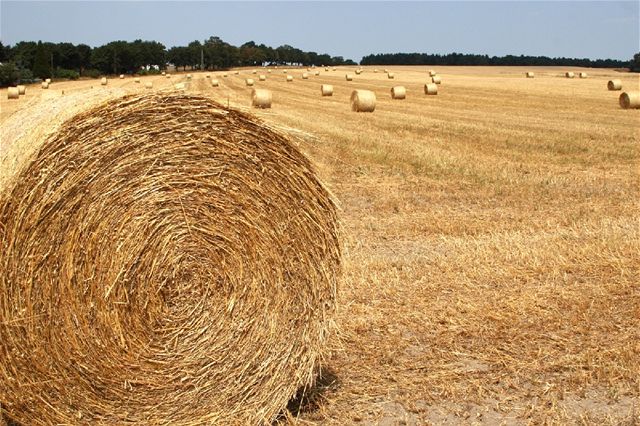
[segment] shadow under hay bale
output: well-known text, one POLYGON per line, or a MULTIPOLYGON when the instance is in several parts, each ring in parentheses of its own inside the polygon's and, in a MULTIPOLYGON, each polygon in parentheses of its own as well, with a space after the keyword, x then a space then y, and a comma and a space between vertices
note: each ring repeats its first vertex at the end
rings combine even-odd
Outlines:
POLYGON ((128 96, 111 101, 73 117, 48 138, 0 194, 0 324, 12 324, 0 327, 0 400, 9 416, 24 425, 79 424, 111 425, 196 424, 266 424, 274 420, 300 388, 312 383, 332 328, 340 260, 336 207, 306 158, 286 136, 271 129, 251 115, 226 108, 207 98, 169 92, 128 96))
POLYGON ((321 369, 317 376, 316 380, 313 385, 300 388, 294 397, 289 402, 287 406, 287 411, 295 417, 305 414, 316 412, 320 408, 322 403, 325 399, 328 392, 335 391, 340 387, 340 383, 339 379, 333 370, 325 367, 321 369))

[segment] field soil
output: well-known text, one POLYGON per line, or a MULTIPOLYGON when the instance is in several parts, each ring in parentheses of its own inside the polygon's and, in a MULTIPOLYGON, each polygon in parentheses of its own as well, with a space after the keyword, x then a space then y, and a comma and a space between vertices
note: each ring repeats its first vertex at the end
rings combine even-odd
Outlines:
POLYGON ((640 425, 640 110, 622 110, 617 103, 620 92, 606 90, 610 78, 621 78, 624 90, 639 90, 639 75, 603 69, 540 67, 388 67, 396 79, 389 80, 379 67, 367 67, 349 83, 343 75, 356 69, 343 67, 301 80, 302 69, 288 68, 295 81, 286 83, 282 67, 273 70, 262 83, 247 70, 225 77, 214 71, 221 87, 211 87, 205 73, 145 77, 139 85, 131 78, 111 79, 105 88, 96 80, 53 83, 48 91, 28 85, 26 97, 8 101, 5 89, 0 92, 0 187, 6 186, 46 136, 67 118, 90 106, 124 94, 143 92, 145 81, 154 81, 153 91, 172 90, 175 83, 185 82, 187 93, 208 96, 224 104, 254 113, 269 125, 289 134, 314 164, 319 175, 338 201, 344 241, 344 259, 336 327, 319 381, 283 413, 282 423, 342 425, 575 424, 640 425), (378 97, 375 113, 351 113, 348 99, 353 89, 372 89, 378 97), (257 86, 273 90, 273 108, 265 110, 250 109, 251 89, 243 83, 250 75, 257 86), (437 96, 425 96, 422 89, 432 68, 443 78, 437 96), (390 88, 396 84, 407 87, 407 100, 391 100, 390 88), (588 72, 587 79, 565 79, 564 71, 588 72), (322 83, 334 85, 333 97, 320 97, 322 83), (525 71, 535 71, 534 79, 525 78, 525 71))

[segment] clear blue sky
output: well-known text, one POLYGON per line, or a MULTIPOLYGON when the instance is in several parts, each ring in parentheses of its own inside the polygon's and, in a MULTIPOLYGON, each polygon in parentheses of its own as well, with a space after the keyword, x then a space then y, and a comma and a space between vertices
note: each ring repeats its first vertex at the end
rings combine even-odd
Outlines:
POLYGON ((304 50, 343 56, 358 61, 364 55, 371 53, 415 52, 444 53, 457 52, 495 55, 516 54, 597 58, 629 59, 640 50, 640 1, 530 1, 362 2, 161 2, 157 1, 65 2, 0 1, 0 39, 5 44, 14 44, 20 40, 84 43, 94 46, 115 40, 154 39, 169 47, 207 38, 213 34, 236 46, 250 40, 276 47, 283 44, 290 44, 304 50))

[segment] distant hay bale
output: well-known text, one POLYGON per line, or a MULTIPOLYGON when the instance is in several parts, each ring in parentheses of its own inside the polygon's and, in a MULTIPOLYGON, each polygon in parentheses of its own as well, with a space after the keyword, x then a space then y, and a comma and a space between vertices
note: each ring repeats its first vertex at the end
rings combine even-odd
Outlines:
POLYGON ((395 76, 393 72, 391 72, 387 73, 388 80, 389 79, 394 79, 395 76))
POLYGON ((307 72, 303 72, 305 73, 302 73, 302 79, 307 79, 309 78, 309 74, 307 72))
POLYGON ((257 74, 257 70, 255 68, 253 71, 252 69, 252 74, 255 74, 253 75, 257 74))
POLYGON ((192 79, 192 75, 191 74, 187 74, 186 77, 188 80, 192 79))
POLYGON ((234 71, 234 75, 239 75, 239 71, 235 70, 237 71, 234 71))
POLYGON ((166 77, 168 79, 172 78, 171 77, 171 74, 168 74, 167 72, 166 77))
POLYGON ((205 77, 207 79, 211 78, 210 77, 210 74, 206 74, 205 77))
POLYGON ((287 68, 286 70, 285 68, 283 71, 284 74, 287 74, 288 72, 287 68))
POLYGON ((433 83, 428 83, 424 85, 424 93, 427 95, 437 95, 438 91, 438 87, 437 84, 433 83))
POLYGON ((373 72, 374 73, 378 73, 378 69, 374 69, 373 72))
POLYGON ((26 93, 26 86, 24 85, 18 85, 17 88, 20 96, 21 95, 25 95, 26 93))
POLYGON ((526 78, 534 78, 535 76, 536 75, 532 72, 526 72, 526 78))
POLYGON ((324 96, 332 96, 333 94, 333 86, 328 84, 322 84, 321 87, 321 95, 324 96))
POLYGON ((125 75, 124 77, 124 74, 120 74, 119 77, 120 79, 124 79, 125 75))
POLYGON ((335 66, 334 68, 333 66, 332 71, 336 71, 337 70, 335 66))
POLYGON ((354 77, 353 76, 352 74, 347 74, 349 73, 345 74, 345 80, 348 81, 352 81, 354 77))
POLYGON ((430 77, 433 77, 437 75, 436 71, 434 70, 429 70, 428 73, 430 77))
POLYGON ((355 72, 356 75, 360 75, 362 72, 362 70, 360 69, 356 69, 355 72))
POLYGON ((294 80, 293 77, 294 76, 288 75, 286 77, 286 81, 288 82, 292 82, 294 80))
POLYGON ((432 83, 437 84, 441 84, 442 80, 441 81, 441 76, 436 75, 430 78, 432 78, 432 83))
POLYGON ((583 79, 588 77, 588 74, 585 72, 580 72, 579 74, 579 78, 582 78, 583 79))
POLYGON ((619 79, 615 79, 608 81, 607 86, 608 90, 612 91, 617 90, 621 90, 622 88, 622 81, 619 79))
POLYGON ((266 75, 261 74, 260 76, 259 74, 259 81, 266 81, 266 75))
POLYGON ((153 82, 149 81, 147 82, 145 82, 145 87, 146 89, 150 89, 153 88, 153 82))
POLYGON ((214 78, 214 79, 209 80, 211 81, 211 86, 214 87, 218 87, 219 85, 219 80, 214 78))
POLYGON ((185 90, 186 88, 186 87, 185 83, 178 83, 174 85, 174 88, 177 90, 185 90))
POLYGON ((389 70, 385 68, 383 71, 385 74, 389 73, 389 70))
POLYGON ((267 108, 271 108, 272 100, 272 91, 265 89, 252 89, 252 106, 255 108, 260 108, 264 109, 267 108))
POLYGON ((19 425, 271 425, 298 390, 310 387, 333 333, 340 254, 337 213, 333 200, 315 174, 313 164, 287 135, 267 126, 252 115, 227 108, 205 97, 160 92, 126 96, 89 109, 62 123, 36 150, 0 194, 0 411, 19 425))
POLYGON ((222 76, 224 78, 228 77, 228 74, 227 73, 223 73, 222 76))
POLYGON ((325 67, 325 72, 328 72, 329 71, 329 67, 325 67))
POLYGON ((46 80, 45 78, 45 82, 51 84, 52 81, 51 78, 47 78, 46 80))
POLYGON ((320 75, 320 71, 316 70, 314 73, 315 76, 319 76, 320 75))
POLYGON ((101 78, 101 86, 102 84, 104 86, 108 84, 108 81, 106 77, 102 77, 104 78, 101 78))
POLYGON ((374 92, 367 90, 354 90, 351 95, 350 100, 351 106, 351 110, 357 112, 372 112, 375 110, 376 102, 376 97, 374 92))
POLYGON ((141 81, 139 77, 135 77, 134 80, 135 83, 140 83, 140 81, 141 81))
POLYGON ((635 91, 633 92, 623 92, 619 97, 619 102, 620 106, 624 109, 640 109, 640 91, 635 91))
POLYGON ((565 75, 566 78, 574 78, 575 76, 574 72, 566 72, 565 75))
POLYGON ((8 87, 7 90, 7 98, 10 99, 19 99, 19 91, 17 87, 8 87))
POLYGON ((49 83, 45 81, 41 82, 41 88, 44 89, 48 89, 49 87, 49 83))
POLYGON ((253 86, 254 84, 254 80, 250 78, 247 78, 245 81, 246 86, 253 86))
POLYGON ((271 69, 267 69, 267 73, 270 73, 268 74, 272 73, 271 69))
POLYGON ((401 100, 406 98, 406 88, 403 86, 395 86, 391 88, 391 95, 392 99, 396 99, 401 100))
POLYGON ((162 71, 161 75, 164 76, 166 75, 166 72, 164 71, 162 71))

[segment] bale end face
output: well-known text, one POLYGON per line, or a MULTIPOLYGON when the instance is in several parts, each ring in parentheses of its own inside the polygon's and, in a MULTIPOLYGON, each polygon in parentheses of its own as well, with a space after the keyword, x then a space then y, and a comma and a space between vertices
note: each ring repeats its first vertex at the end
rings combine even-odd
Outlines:
POLYGON ((7 90, 7 98, 10 99, 19 99, 19 91, 17 87, 9 87, 7 90))
POLYGON ((22 85, 18 85, 17 88, 20 96, 21 95, 25 95, 26 93, 26 86, 22 85))
POLYGON ((424 87, 424 91, 425 95, 437 95, 438 93, 438 86, 434 83, 426 83, 424 87))
POLYGON ((101 85, 105 86, 109 83, 108 82, 107 78, 103 77, 101 80, 101 85))
POLYGON ((259 75, 259 81, 266 81, 266 75, 259 75))
POLYGON ((351 110, 355 112, 374 112, 376 105, 376 97, 374 92, 367 90, 354 90, 351 95, 350 100, 351 106, 351 110))
POLYGON ((309 74, 305 72, 305 73, 302 74, 302 79, 307 79, 309 78, 309 74))
POLYGON ((619 103, 622 109, 640 109, 640 92, 623 92, 619 97, 619 103))
POLYGON ((574 78, 575 76, 576 75, 572 72, 566 72, 565 75, 566 78, 574 78))
POLYGON ((617 79, 612 80, 608 81, 607 86, 608 90, 613 91, 622 89, 622 84, 621 80, 617 79))
POLYGON ((535 74, 532 72, 527 72, 526 75, 527 78, 534 78, 535 74))
POLYGON ((262 109, 271 108, 272 102, 272 91, 265 89, 252 89, 252 106, 255 108, 260 108, 262 109))

